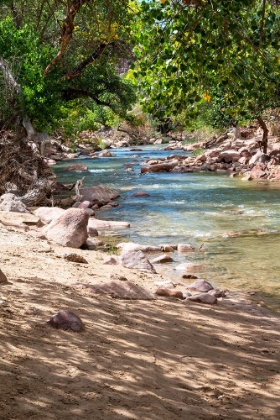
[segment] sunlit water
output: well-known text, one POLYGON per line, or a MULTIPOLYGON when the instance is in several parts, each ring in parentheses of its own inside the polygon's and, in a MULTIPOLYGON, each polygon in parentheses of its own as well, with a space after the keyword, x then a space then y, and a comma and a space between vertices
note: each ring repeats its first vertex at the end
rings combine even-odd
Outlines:
POLYGON ((98 213, 97 217, 102 219, 127 221, 131 222, 131 228, 107 234, 114 235, 116 242, 127 241, 153 245, 166 244, 189 243, 195 246, 198 251, 184 255, 174 254, 175 263, 164 266, 164 275, 178 280, 182 274, 173 269, 179 262, 190 261, 198 262, 202 265, 198 274, 220 287, 249 289, 265 292, 265 299, 277 305, 280 300, 280 249, 279 244, 280 222, 280 184, 268 183, 244 182, 225 175, 206 173, 192 173, 180 174, 165 173, 141 175, 139 163, 148 157, 165 157, 178 152, 169 152, 145 146, 141 151, 130 151, 130 149, 114 149, 115 158, 79 159, 73 162, 88 165, 89 172, 85 173, 69 172, 64 170, 71 162, 64 162, 53 168, 61 182, 73 182, 86 174, 84 186, 105 184, 118 190, 122 196, 119 200, 120 206, 109 211, 98 213), (138 191, 147 191, 150 197, 133 197, 132 194, 138 191), (127 172, 126 164, 133 164, 134 172, 127 172))

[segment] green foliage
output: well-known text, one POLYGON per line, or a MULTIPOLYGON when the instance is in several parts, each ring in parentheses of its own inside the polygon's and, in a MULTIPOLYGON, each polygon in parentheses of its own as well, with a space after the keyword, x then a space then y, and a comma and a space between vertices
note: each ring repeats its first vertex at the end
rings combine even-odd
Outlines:
POLYGON ((106 125, 116 123, 119 118, 125 118, 127 112, 136 99, 135 90, 131 82, 118 76, 118 64, 121 57, 128 57, 131 53, 129 41, 131 16, 128 7, 128 1, 118 0, 91 0, 82 4, 75 18, 75 26, 69 44, 63 54, 63 59, 58 59, 49 72, 44 74, 46 68, 62 48, 61 44, 64 20, 70 8, 61 0, 54 2, 50 8, 49 2, 35 0, 27 6, 20 0, 13 0, 0 9, 0 54, 17 84, 21 89, 23 95, 17 95, 14 88, 5 77, 4 73, 0 71, 0 124, 12 119, 29 117, 37 130, 52 130, 63 124, 64 132, 73 137, 77 131, 85 129, 97 129, 96 119, 100 119, 106 125))
POLYGON ((187 125, 203 111, 203 104, 210 105, 208 115, 216 126, 227 125, 239 120, 258 116, 266 107, 279 105, 280 79, 280 11, 272 6, 270 2, 264 2, 249 0, 243 2, 235 0, 229 2, 221 1, 201 1, 198 7, 187 6, 183 1, 162 1, 152 0, 142 2, 140 15, 142 24, 141 30, 134 35, 138 46, 134 49, 140 61, 135 65, 134 74, 138 81, 144 108, 154 115, 160 113, 173 118, 184 115, 187 119, 187 125))

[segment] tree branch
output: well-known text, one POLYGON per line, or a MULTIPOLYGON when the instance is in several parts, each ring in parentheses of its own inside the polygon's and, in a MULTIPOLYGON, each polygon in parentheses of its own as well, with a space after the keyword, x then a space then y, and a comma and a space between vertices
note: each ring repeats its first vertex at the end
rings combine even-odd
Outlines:
POLYGON ((100 58, 105 49, 110 45, 112 45, 115 43, 112 43, 108 44, 100 44, 93 54, 92 54, 82 62, 65 75, 68 80, 71 80, 79 76, 85 67, 89 64, 100 58))
POLYGON ((79 97, 88 97, 92 99, 95 103, 99 105, 106 106, 110 107, 112 105, 108 102, 107 102, 100 100, 92 93, 86 90, 81 89, 77 89, 69 87, 67 89, 63 90, 63 95, 65 100, 68 101, 75 99, 79 97))
POLYGON ((64 22, 62 30, 62 34, 59 40, 59 44, 61 44, 61 49, 46 68, 43 74, 46 76, 47 74, 55 65, 61 58, 64 54, 72 37, 74 29, 74 21, 77 14, 82 6, 91 0, 73 0, 68 7, 68 12, 64 22))

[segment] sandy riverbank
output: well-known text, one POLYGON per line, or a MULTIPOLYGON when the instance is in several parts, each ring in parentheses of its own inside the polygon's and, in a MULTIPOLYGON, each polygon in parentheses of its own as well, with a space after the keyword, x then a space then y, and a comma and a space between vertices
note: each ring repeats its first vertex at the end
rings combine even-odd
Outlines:
POLYGON ((233 292, 213 306, 162 298, 154 301, 123 301, 100 295, 90 296, 71 287, 74 282, 98 283, 122 276, 154 292, 156 288, 154 282, 162 279, 160 275, 147 274, 117 266, 103 265, 109 255, 93 251, 73 250, 85 257, 90 264, 79 264, 66 261, 61 257, 67 250, 54 244, 32 238, 25 233, 13 232, 0 227, 0 267, 10 282, 0 286, 0 346, 1 350, 0 373, 0 420, 62 420, 66 419, 105 420, 133 419, 137 420, 198 419, 278 419, 280 415, 280 333, 279 320, 265 308, 248 300, 248 296, 233 292), (78 334, 53 329, 44 323, 60 309, 70 309, 82 318, 85 324, 85 332, 78 334))

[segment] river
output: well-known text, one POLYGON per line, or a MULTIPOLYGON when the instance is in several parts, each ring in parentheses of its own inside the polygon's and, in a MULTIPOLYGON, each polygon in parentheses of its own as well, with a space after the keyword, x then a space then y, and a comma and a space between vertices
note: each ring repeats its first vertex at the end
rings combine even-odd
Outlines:
POLYGON ((96 218, 112 220, 129 221, 131 225, 130 229, 121 230, 105 233, 110 237, 114 238, 114 242, 129 241, 150 245, 188 243, 196 247, 197 251, 185 255, 174 254, 175 263, 164 266, 164 276, 179 282, 181 274, 173 268, 179 263, 189 261, 201 264, 198 274, 218 287, 251 290, 260 292, 264 301, 271 307, 280 311, 280 260, 279 256, 280 212, 280 185, 275 183, 245 182, 227 175, 207 173, 178 173, 140 174, 140 163, 148 157, 157 158, 179 153, 188 156, 188 152, 171 152, 151 146, 144 146, 141 151, 132 151, 128 148, 114 149, 115 158, 102 158, 96 159, 82 158, 60 163, 53 168, 60 181, 64 183, 73 182, 85 175, 84 186, 105 184, 114 188, 120 192, 119 206, 111 210, 99 212, 96 218), (89 172, 81 174, 64 170, 71 163, 82 163, 88 166, 89 172), (150 197, 133 197, 132 194, 138 191, 146 191, 150 197), (126 172, 127 166, 133 162, 133 172, 126 172))

